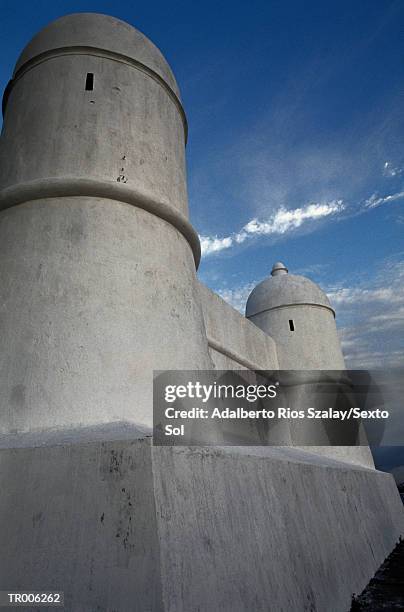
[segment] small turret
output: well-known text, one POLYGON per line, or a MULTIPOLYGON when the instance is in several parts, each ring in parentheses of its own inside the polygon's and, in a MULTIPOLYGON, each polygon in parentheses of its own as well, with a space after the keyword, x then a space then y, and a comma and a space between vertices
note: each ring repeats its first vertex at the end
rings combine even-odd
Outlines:
POLYGON ((279 365, 281 369, 344 369, 345 365, 335 323, 335 313, 325 293, 313 282, 303 276, 290 274, 286 266, 281 262, 276 262, 272 268, 271 275, 255 287, 248 299, 246 307, 246 317, 275 340, 277 345, 279 365))

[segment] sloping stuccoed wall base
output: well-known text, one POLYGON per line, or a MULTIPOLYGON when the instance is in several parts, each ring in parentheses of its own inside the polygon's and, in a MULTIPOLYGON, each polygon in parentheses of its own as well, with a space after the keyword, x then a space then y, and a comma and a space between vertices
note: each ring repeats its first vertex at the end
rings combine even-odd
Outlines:
POLYGON ((361 591, 404 531, 404 513, 392 476, 286 448, 152 448, 149 438, 105 441, 76 439, 49 446, 1 449, 0 454, 0 485, 3 497, 0 513, 0 590, 64 590, 66 610, 77 612, 169 611, 174 612, 311 611, 344 612, 350 608, 351 595, 361 591))

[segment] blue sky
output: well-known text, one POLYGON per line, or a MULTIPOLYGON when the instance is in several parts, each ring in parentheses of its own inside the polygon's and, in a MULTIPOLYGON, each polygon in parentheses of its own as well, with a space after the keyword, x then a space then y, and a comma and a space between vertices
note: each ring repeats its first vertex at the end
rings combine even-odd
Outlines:
POLYGON ((93 11, 107 13, 130 22, 155 42, 171 64, 178 81, 189 122, 188 177, 191 220, 201 236, 204 253, 199 277, 241 311, 251 288, 268 274, 274 261, 283 260, 292 272, 306 274, 326 289, 336 309, 338 325, 348 365, 355 368, 404 364, 404 184, 403 109, 404 3, 400 0, 318 1, 183 2, 57 1, 1 1, 0 85, 5 86, 19 52, 36 31, 57 17, 70 12, 93 11))

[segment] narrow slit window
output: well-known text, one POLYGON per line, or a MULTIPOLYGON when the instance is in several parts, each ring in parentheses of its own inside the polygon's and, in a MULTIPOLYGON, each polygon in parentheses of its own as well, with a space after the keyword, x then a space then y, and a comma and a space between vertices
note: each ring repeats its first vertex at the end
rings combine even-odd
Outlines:
POLYGON ((294 322, 293 320, 289 320, 289 325, 290 331, 293 331, 291 332, 295 331, 294 322))
POLYGON ((87 73, 85 85, 85 90, 88 91, 92 91, 94 87, 94 74, 92 73, 87 73))

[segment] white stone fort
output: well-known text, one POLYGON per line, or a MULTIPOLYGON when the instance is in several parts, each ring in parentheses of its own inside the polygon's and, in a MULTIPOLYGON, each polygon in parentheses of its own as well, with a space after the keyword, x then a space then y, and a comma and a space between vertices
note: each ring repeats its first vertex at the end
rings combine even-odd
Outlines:
POLYGON ((369 447, 208 447, 160 448, 151 445, 153 370, 340 370, 345 368, 335 322, 335 313, 324 292, 309 279, 290 273, 280 261, 248 297, 245 318, 197 280, 200 240, 188 217, 185 153, 187 122, 176 80, 162 54, 144 35, 123 21, 104 15, 83 13, 61 17, 37 34, 21 53, 3 98, 3 127, 0 142, 0 501, 0 590, 64 590, 65 610, 82 612, 103 611, 237 612, 252 611, 348 611, 352 595, 361 591, 404 531, 404 513, 391 475, 375 471, 369 447))

